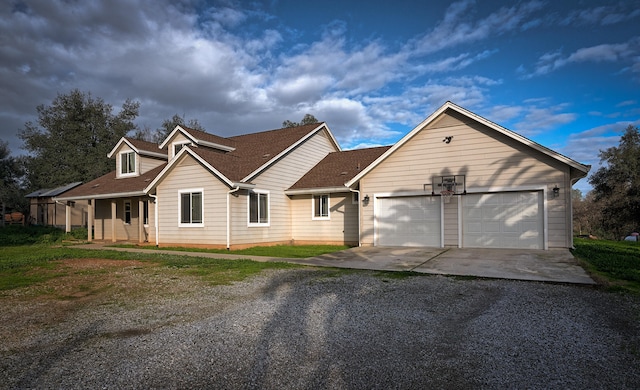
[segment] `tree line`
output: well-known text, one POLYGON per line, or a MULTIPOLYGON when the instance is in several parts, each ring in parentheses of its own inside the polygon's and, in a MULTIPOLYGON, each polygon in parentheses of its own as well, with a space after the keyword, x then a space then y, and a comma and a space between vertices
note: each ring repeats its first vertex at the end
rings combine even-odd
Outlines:
MULTIPOLYGON (((197 130, 206 131, 197 119, 185 119, 184 115, 175 114, 170 118, 163 120, 159 128, 153 130, 148 127, 139 128, 134 122, 139 114, 140 103, 129 99, 124 102, 119 111, 115 112, 113 107, 100 98, 93 97, 90 93, 75 89, 66 94, 58 94, 49 105, 36 106, 37 122, 26 122, 18 134, 23 143, 23 149, 29 153, 25 156, 12 156, 8 143, 0 140, 0 202, 3 210, 20 211, 26 214, 29 208, 25 195, 39 189, 54 188, 74 182, 87 182, 114 170, 114 162, 106 157, 117 142, 123 137, 128 135, 134 138, 151 142, 160 143, 178 125, 187 127, 197 130)), ((283 122, 283 127, 319 122, 308 113, 299 124, 288 120, 283 122)))

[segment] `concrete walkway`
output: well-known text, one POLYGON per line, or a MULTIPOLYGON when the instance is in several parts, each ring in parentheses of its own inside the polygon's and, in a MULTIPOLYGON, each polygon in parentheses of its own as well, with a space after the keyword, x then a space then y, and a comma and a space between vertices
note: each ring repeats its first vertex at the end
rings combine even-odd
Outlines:
POLYGON ((286 262, 312 266, 386 271, 408 271, 431 274, 466 276, 592 285, 596 284, 581 267, 568 249, 536 250, 508 249, 435 248, 383 247, 357 247, 329 254, 303 259, 298 259, 198 252, 185 252, 175 251, 109 247, 101 243, 93 243, 76 246, 87 249, 99 249, 141 253, 152 253, 226 259, 247 259, 258 261, 286 262))

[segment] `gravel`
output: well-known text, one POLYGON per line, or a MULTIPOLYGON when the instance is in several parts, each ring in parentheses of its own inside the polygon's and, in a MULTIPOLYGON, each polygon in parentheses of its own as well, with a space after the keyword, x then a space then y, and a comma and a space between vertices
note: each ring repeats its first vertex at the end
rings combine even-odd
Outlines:
MULTIPOLYGON (((50 325, 16 330, 19 335, 2 341, 0 352, 0 388, 92 388, 115 389, 142 388, 293 389, 527 388, 532 389, 640 388, 640 297, 616 294, 581 286, 484 279, 467 280, 440 276, 420 276, 397 278, 365 271, 343 272, 309 269, 266 271, 259 276, 230 286, 207 286, 186 277, 177 283, 193 283, 183 293, 142 295, 129 299, 110 299, 83 305, 50 325)), ((38 312, 39 307, 9 307, 0 299, 1 319, 6 332, 11 314, 38 312)))

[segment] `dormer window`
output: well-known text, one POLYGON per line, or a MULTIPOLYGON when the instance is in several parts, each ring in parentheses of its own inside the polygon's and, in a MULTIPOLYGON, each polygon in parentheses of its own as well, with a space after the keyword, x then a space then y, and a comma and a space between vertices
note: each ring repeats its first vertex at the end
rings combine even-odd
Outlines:
POLYGON ((120 176, 130 176, 136 174, 136 153, 132 151, 122 152, 120 155, 120 176))
POLYGON ((174 143, 173 146, 173 156, 175 157, 184 146, 192 144, 189 142, 182 142, 180 143, 174 143))

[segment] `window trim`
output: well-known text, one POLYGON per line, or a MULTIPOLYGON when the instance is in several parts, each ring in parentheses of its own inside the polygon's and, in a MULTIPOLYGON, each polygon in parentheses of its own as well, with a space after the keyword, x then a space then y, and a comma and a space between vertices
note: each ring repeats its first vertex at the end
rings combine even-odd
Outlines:
POLYGON ((264 190, 254 190, 249 191, 247 198, 247 227, 270 227, 270 219, 271 215, 270 208, 270 191, 264 190), (258 194, 258 218, 260 214, 260 195, 266 195, 267 201, 267 222, 251 222, 251 194, 258 194))
POLYGON ((175 148, 179 145, 181 146, 181 150, 186 145, 191 145, 192 143, 193 142, 186 140, 184 140, 182 141, 173 142, 171 145, 173 156, 171 157, 175 157, 179 152, 180 151, 176 152, 175 148))
POLYGON ((137 154, 135 151, 131 150, 125 150, 123 151, 122 151, 118 154, 119 158, 119 163, 120 167, 119 172, 119 177, 125 177, 136 176, 138 173, 138 159, 137 154), (123 164, 123 155, 133 154, 134 158, 133 165, 133 171, 129 172, 123 172, 124 165, 123 164))
MULTIPOLYGON (((204 210, 205 196, 203 188, 194 188, 192 189, 183 189, 178 191, 178 211, 177 215, 178 221, 178 227, 205 227, 204 220, 204 210), (187 193, 192 194, 200 193, 201 197, 201 214, 202 222, 182 222, 182 195, 187 193)), ((192 211, 193 211, 193 207, 191 207, 191 211, 190 220, 194 219, 193 218, 192 211)), ((191 202, 193 197, 190 197, 191 202)))
POLYGON ((313 194, 311 199, 312 201, 312 208, 311 212, 312 216, 312 220, 330 220, 330 194, 313 194), (327 200, 326 205, 326 216, 322 215, 322 210, 320 210, 320 215, 316 215, 316 199, 321 199, 325 196, 327 200))
POLYGON ((131 225, 132 221, 132 203, 130 199, 128 199, 123 201, 123 223, 126 225, 131 225), (127 213, 129 218, 128 222, 127 220, 127 213), (127 207, 128 205, 128 209, 127 211, 127 207))

